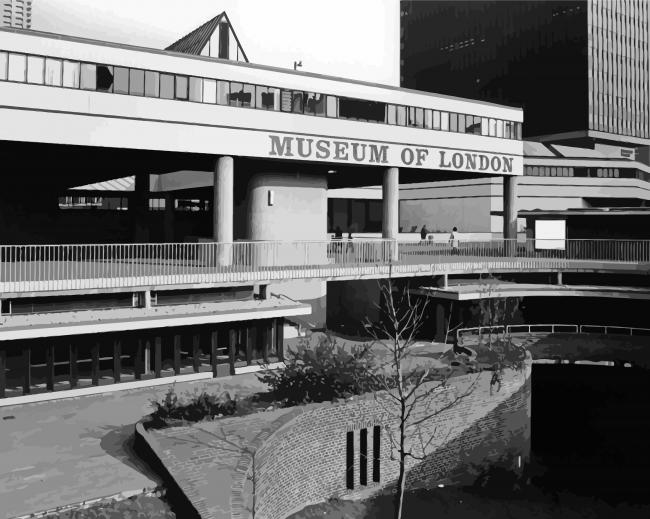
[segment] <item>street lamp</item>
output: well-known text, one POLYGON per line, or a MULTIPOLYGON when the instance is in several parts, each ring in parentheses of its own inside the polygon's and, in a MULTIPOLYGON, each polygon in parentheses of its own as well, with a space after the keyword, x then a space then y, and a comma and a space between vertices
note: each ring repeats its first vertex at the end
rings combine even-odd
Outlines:
POLYGON ((294 61, 293 67, 295 71, 298 67, 302 67, 302 61, 294 61))

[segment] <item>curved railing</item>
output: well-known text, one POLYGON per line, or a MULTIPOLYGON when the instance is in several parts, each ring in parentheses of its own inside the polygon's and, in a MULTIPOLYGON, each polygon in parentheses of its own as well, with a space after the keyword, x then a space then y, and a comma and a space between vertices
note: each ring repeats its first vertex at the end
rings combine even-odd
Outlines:
POLYGON ((464 328, 456 330, 456 336, 459 341, 465 335, 475 335, 480 337, 485 334, 503 335, 504 334, 527 333, 531 335, 535 333, 565 333, 586 334, 590 333, 597 334, 610 334, 636 336, 650 336, 650 328, 633 327, 614 325, 601 325, 567 324, 554 323, 552 324, 530 324, 489 326, 464 328))
POLYGON ((276 242, 192 243, 16 245, 0 246, 0 293, 110 288, 211 283, 256 282, 285 279, 346 277, 359 275, 380 277, 400 272, 404 275, 421 271, 431 273, 439 265, 442 272, 449 268, 469 271, 488 268, 517 270, 540 269, 560 270, 577 266, 650 263, 650 240, 500 240, 451 243, 447 241, 401 241, 381 239, 276 242))

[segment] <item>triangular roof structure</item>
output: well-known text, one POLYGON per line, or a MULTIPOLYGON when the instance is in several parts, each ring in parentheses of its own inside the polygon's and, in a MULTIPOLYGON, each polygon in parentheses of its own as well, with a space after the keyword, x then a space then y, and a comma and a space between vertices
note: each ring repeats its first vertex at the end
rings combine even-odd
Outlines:
POLYGON ((245 52, 225 11, 216 16, 170 45, 165 50, 178 52, 195 55, 202 55, 215 32, 221 23, 226 22, 236 41, 238 48, 241 52, 242 56, 246 62, 249 62, 245 52))

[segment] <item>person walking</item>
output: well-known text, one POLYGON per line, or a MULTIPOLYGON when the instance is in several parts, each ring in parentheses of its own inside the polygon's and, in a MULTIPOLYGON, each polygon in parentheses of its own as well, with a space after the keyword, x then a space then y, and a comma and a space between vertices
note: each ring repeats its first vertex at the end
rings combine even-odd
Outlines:
POLYGON ((457 227, 453 227, 453 229, 450 235, 449 242, 451 246, 452 251, 452 255, 457 255, 459 252, 459 246, 458 231, 457 227))
POLYGON ((423 225, 420 233, 422 242, 423 241, 425 241, 429 232, 425 225, 423 225))

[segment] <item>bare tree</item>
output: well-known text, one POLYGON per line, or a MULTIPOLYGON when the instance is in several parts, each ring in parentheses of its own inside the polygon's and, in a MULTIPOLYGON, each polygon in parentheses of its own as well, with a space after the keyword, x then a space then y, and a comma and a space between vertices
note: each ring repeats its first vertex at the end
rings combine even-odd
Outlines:
POLYGON ((394 496, 394 518, 402 518, 406 479, 406 469, 407 459, 422 460, 429 454, 429 447, 437 436, 436 431, 426 427, 428 422, 436 416, 453 407, 470 395, 476 386, 478 374, 465 389, 451 398, 448 391, 442 391, 453 371, 448 369, 440 370, 430 365, 426 366, 418 365, 418 358, 414 349, 417 335, 424 322, 428 300, 420 297, 414 298, 408 289, 404 289, 398 299, 393 295, 393 281, 389 278, 386 283, 380 284, 380 292, 384 305, 378 305, 383 318, 377 323, 371 323, 368 319, 366 327, 377 345, 384 350, 385 359, 377 363, 373 375, 375 386, 380 392, 375 393, 376 399, 390 418, 391 423, 397 423, 396 431, 391 427, 386 427, 393 451, 397 453, 399 464, 399 473, 394 496))

